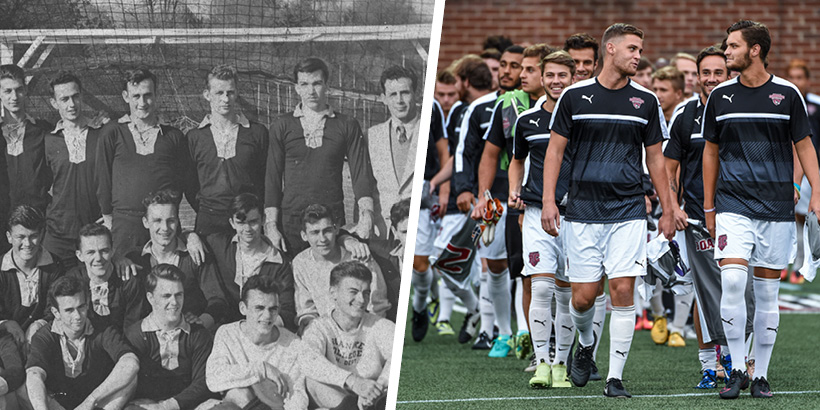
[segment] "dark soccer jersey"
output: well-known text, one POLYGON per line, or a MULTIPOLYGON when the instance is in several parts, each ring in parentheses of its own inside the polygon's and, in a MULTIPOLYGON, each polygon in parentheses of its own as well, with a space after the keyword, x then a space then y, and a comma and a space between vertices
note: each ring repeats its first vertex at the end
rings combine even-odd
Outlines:
MULTIPOLYGON (((542 207, 543 187, 543 173, 545 154, 550 141, 549 124, 552 113, 542 108, 545 97, 537 101, 535 107, 522 113, 515 123, 514 130, 514 159, 523 160, 529 157, 529 161, 525 173, 525 182, 520 195, 522 200, 529 206, 542 207)), ((556 188, 555 201, 558 205, 567 193, 569 183, 568 179, 571 162, 569 151, 565 150, 556 188)), ((565 210, 564 206, 559 206, 561 213, 565 210)))
POLYGON ((720 165, 716 192, 715 205, 718 213, 727 212, 739 214, 753 219, 769 221, 794 221, 793 184, 793 156, 792 143, 811 135, 806 106, 802 96, 794 85, 787 81, 772 75, 766 83, 756 88, 750 88, 741 84, 738 77, 718 85, 712 92, 705 107, 702 131, 703 139, 718 144, 720 165))
POLYGON ((809 121, 812 131, 812 141, 820 156, 820 96, 809 92, 805 97, 805 102, 806 102, 809 121))
POLYGON ((698 96, 696 99, 692 99, 679 107, 672 116, 669 127, 670 139, 664 151, 665 157, 676 160, 680 162, 680 187, 684 204, 684 210, 690 218, 705 221, 703 206, 702 154, 705 142, 700 132, 704 107, 698 96), (690 124, 684 123, 685 113, 689 110, 696 110, 690 124))
MULTIPOLYGON (((452 106, 446 125, 448 140, 448 146, 451 156, 455 154, 458 143, 458 136, 460 133, 461 125, 467 106, 459 101, 452 106)), ((457 206, 457 195, 452 187, 452 181, 451 186, 446 214, 453 214, 460 213, 457 206)))
POLYGON ((550 126, 550 131, 568 138, 571 161, 569 193, 566 215, 566 220, 587 223, 613 223, 646 218, 642 184, 642 147, 660 143, 668 134, 663 114, 656 96, 650 91, 630 80, 627 85, 617 90, 610 90, 599 84, 596 77, 578 83, 566 89, 557 102, 550 126))
POLYGON ((20 205, 25 204, 31 205, 44 212, 51 199, 49 192, 53 179, 52 172, 46 161, 45 148, 45 136, 55 127, 42 120, 32 121, 26 120, 22 144, 24 150, 18 155, 9 155, 4 146, 8 170, 10 209, 13 209, 20 205))
POLYGON ((440 168, 438 151, 435 144, 442 138, 447 138, 444 121, 443 113, 439 104, 437 101, 433 101, 432 117, 431 120, 425 168, 424 179, 429 181, 439 170, 440 168))
MULTIPOLYGON (((483 195, 477 192, 478 186, 478 169, 484 146, 484 135, 490 123, 497 97, 497 93, 490 93, 473 101, 465 112, 459 136, 459 140, 455 155, 453 175, 451 189, 457 195, 469 191, 477 195, 483 195)), ((493 197, 506 202, 508 194, 508 188, 507 171, 498 168, 490 191, 493 197)))

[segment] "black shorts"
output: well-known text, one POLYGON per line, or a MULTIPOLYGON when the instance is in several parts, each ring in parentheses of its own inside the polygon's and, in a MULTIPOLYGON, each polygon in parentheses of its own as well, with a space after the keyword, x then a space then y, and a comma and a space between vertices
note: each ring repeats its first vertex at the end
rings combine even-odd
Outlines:
POLYGON ((508 211, 505 227, 505 237, 507 253, 507 258, 509 269, 511 279, 523 278, 522 272, 524 267, 523 257, 522 236, 521 229, 518 222, 519 215, 523 214, 519 211, 512 212, 508 211))

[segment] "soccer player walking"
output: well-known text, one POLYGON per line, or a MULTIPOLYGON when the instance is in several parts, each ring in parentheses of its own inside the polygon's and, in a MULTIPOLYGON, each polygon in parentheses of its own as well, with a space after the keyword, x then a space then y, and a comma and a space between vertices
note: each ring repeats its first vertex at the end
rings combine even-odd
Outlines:
MULTIPOLYGON (((812 188, 809 211, 820 211, 820 177, 816 155, 810 138, 811 132, 805 102, 796 86, 767 72, 766 63, 772 40, 766 25, 743 19, 728 28, 726 56, 728 69, 740 72, 739 76, 714 88, 706 103, 702 133, 706 141, 703 156, 704 211, 707 227, 716 240, 715 259, 720 261, 722 282, 721 319, 730 350, 734 353, 744 351, 744 332, 747 315, 744 294, 749 265, 755 266, 754 279, 755 312, 754 327, 754 351, 756 366, 751 388, 752 396, 758 398, 773 397, 766 376, 779 325, 778 296, 780 271, 793 260, 796 247, 794 215, 794 199, 800 195, 799 182, 804 170, 812 188), (796 151, 803 169, 793 162, 796 151)), ((750 384, 743 360, 735 360, 735 365, 725 388, 720 391, 720 398, 733 399, 750 384)))

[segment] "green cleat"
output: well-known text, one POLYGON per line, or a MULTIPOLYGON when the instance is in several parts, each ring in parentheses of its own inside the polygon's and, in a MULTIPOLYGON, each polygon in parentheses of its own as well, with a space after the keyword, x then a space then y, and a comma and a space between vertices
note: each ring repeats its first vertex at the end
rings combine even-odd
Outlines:
POLYGON ((426 313, 427 311, 427 316, 431 325, 435 325, 438 321, 440 307, 440 303, 437 299, 433 299, 427 306, 426 313))
POLYGON ((436 323, 436 327, 439 335, 442 336, 450 336, 455 335, 455 333, 452 327, 449 322, 450 321, 441 321, 436 323))
POLYGON ((515 356, 519 359, 526 360, 532 351, 532 345, 530 336, 529 332, 521 331, 515 338, 515 356))
POLYGON ((549 388, 552 384, 552 371, 551 366, 542 360, 537 366, 535 372, 534 376, 530 379, 529 384, 531 388, 536 389, 542 389, 549 388))
POLYGON ((567 375, 567 369, 566 365, 562 364, 552 365, 552 388, 567 388, 572 387, 567 375))

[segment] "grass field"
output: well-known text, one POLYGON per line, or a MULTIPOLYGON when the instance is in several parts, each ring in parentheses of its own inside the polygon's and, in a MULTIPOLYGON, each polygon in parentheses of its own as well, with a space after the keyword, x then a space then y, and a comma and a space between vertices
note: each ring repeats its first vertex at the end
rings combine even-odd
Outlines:
MULTIPOLYGON (((455 336, 439 337, 432 326, 422 343, 413 342, 410 333, 411 325, 408 317, 399 385, 397 409, 448 409, 551 408, 560 406, 579 409, 642 408, 820 408, 820 357, 816 349, 820 328, 820 313, 782 314, 778 336, 768 377, 775 396, 772 400, 751 399, 747 389, 736 401, 721 401, 717 396, 717 390, 702 391, 693 388, 700 379, 700 367, 697 357, 697 343, 688 340, 685 349, 654 345, 648 331, 636 332, 624 373, 625 387, 634 395, 632 399, 609 399, 602 396, 604 381, 591 382, 583 388, 532 390, 527 386, 531 373, 522 372, 527 363, 512 356, 505 359, 488 359, 485 351, 472 351, 471 344, 459 345, 455 336)), ((601 374, 605 377, 608 367, 608 320, 597 358, 601 374)), ((820 293, 820 282, 799 288, 786 286, 782 293, 795 294, 820 293)), ((452 322, 456 331, 460 326, 463 316, 454 312, 452 322)))

